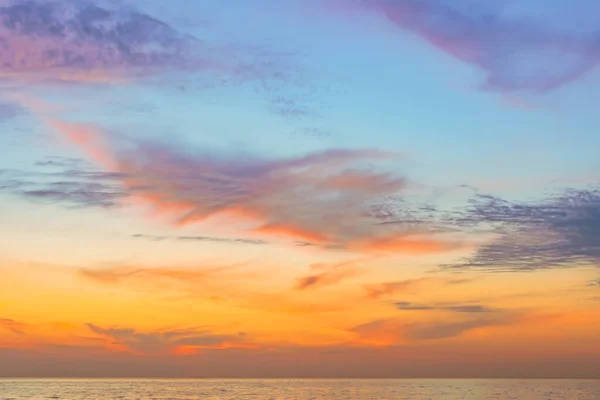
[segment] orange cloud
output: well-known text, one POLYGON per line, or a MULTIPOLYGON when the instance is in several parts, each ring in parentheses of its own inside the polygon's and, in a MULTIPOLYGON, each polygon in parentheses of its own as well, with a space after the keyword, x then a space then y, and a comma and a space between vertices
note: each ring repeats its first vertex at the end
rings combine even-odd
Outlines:
POLYGON ((421 287, 426 284, 437 281, 433 278, 424 277, 422 278, 412 279, 394 282, 387 282, 376 284, 365 285, 364 288, 367 293, 367 297, 371 299, 378 299, 384 296, 398 293, 402 293, 421 287))
POLYGON ((168 354, 195 354, 191 351, 203 349, 223 349, 240 347, 244 349, 247 345, 244 332, 233 335, 216 334, 204 329, 167 330, 163 331, 141 332, 134 329, 122 328, 102 328, 92 324, 88 324, 89 329, 99 336, 107 338, 114 342, 114 344, 121 345, 135 353, 144 355, 145 354, 161 353, 168 354))
POLYGON ((465 246, 461 243, 438 239, 421 235, 412 235, 400 234, 390 236, 382 237, 364 238, 350 243, 349 248, 353 248, 364 251, 373 252, 396 253, 419 255, 425 255, 453 251, 465 246))
POLYGON ((271 236, 289 238, 306 241, 317 244, 322 244, 327 242, 327 238, 323 235, 314 232, 304 231, 300 228, 289 226, 267 224, 251 230, 255 233, 271 236))
POLYGON ((16 335, 24 335, 29 326, 29 324, 11 319, 5 318, 0 318, 0 330, 4 330, 16 335))
POLYGON ((311 288, 315 288, 333 285, 347 278, 355 276, 360 272, 358 265, 367 260, 352 260, 343 262, 331 264, 314 264, 310 266, 312 273, 299 279, 296 288, 300 290, 305 290, 311 288))
POLYGON ((201 292, 208 297, 211 293, 223 295, 234 290, 229 280, 236 280, 255 276, 256 272, 240 270, 243 264, 234 264, 213 267, 193 268, 181 268, 165 267, 151 268, 124 266, 100 269, 81 269, 77 272, 83 278, 106 285, 121 285, 147 289, 153 291, 159 288, 166 291, 172 290, 189 294, 201 292))

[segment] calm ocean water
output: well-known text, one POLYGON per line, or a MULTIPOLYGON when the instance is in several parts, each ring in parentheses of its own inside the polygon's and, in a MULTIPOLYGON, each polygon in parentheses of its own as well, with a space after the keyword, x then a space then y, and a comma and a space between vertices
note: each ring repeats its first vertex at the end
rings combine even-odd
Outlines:
POLYGON ((600 380, 390 380, 9 380, 0 380, 0 400, 17 399, 114 400, 180 400, 203 399, 243 400, 248 399, 273 400, 277 399, 294 400, 313 400, 322 399, 337 400, 358 399, 453 400, 507 400, 512 399, 535 400, 596 400, 600 399, 600 380))

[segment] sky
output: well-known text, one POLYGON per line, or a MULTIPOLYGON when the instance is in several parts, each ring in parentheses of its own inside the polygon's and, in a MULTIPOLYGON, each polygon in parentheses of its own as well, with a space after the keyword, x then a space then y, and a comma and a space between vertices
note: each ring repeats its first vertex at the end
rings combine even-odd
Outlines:
POLYGON ((600 3, 590 0, 452 0, 257 0, 252 2, 193 0, 112 0, 2 0, 0 8, 0 376, 25 377, 600 377, 600 161, 597 156, 600 90, 600 3))

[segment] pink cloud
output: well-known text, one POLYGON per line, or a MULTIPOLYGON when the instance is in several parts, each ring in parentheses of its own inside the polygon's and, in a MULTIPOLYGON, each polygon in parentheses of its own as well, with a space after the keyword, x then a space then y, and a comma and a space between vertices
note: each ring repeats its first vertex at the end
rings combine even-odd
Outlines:
POLYGON ((331 150, 285 159, 270 159, 239 155, 228 155, 204 152, 192 152, 176 145, 133 140, 103 130, 93 125, 48 119, 50 126, 70 143, 78 148, 90 159, 106 170, 117 173, 121 184, 127 189, 131 200, 150 209, 154 215, 169 221, 174 226, 192 225, 212 217, 226 215, 244 223, 247 234, 305 241, 325 247, 340 247, 358 251, 424 254, 451 250, 460 245, 420 232, 400 232, 398 226, 381 224, 367 212, 368 207, 383 201, 387 196, 402 192, 406 186, 403 178, 367 164, 394 161, 396 155, 378 150, 331 150))

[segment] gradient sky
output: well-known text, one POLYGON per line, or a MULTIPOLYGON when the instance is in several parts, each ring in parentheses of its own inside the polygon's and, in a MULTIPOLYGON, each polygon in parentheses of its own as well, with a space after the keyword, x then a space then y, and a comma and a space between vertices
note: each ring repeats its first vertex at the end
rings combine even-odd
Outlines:
POLYGON ((600 134, 600 70, 600 3, 590 0, 517 1, 499 0, 277 0, 236 1, 174 0, 86 1, 3 0, 0 11, 0 376, 293 377, 600 377, 600 134))

